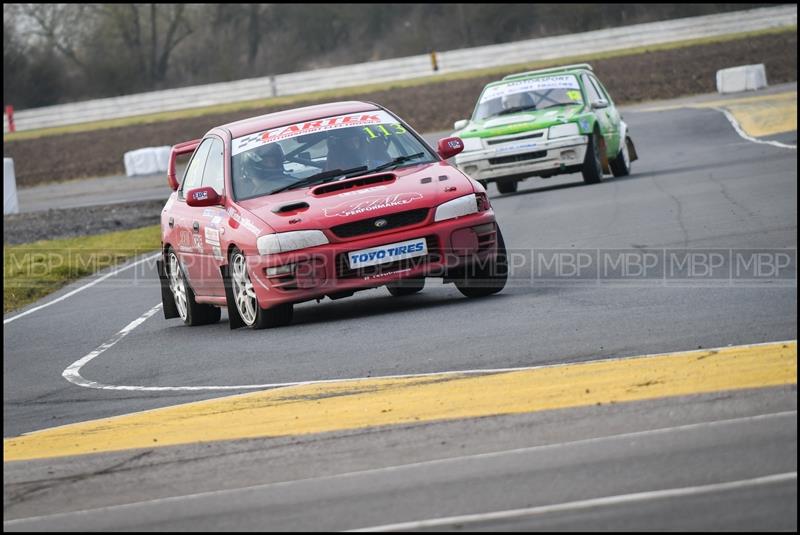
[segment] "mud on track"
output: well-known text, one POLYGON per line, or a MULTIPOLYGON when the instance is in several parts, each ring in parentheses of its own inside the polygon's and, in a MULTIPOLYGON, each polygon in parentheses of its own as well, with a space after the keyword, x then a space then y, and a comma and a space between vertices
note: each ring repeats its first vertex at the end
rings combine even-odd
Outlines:
MULTIPOLYGON (((668 98, 715 91, 715 72, 719 69, 744 64, 765 63, 769 84, 793 81, 797 78, 797 31, 717 43, 592 61, 596 72, 618 104, 668 98)), ((309 100, 302 103, 203 116, 195 118, 48 137, 40 139, 4 142, 4 156, 14 158, 18 185, 23 187, 48 182, 84 177, 123 174, 123 152, 147 146, 169 145, 201 136, 213 126, 252 116, 298 106, 316 104, 324 100, 309 100)), ((471 111, 482 87, 500 76, 494 75, 417 86, 354 94, 351 99, 374 101, 393 110, 419 132, 448 129, 457 120, 466 117, 471 111)))

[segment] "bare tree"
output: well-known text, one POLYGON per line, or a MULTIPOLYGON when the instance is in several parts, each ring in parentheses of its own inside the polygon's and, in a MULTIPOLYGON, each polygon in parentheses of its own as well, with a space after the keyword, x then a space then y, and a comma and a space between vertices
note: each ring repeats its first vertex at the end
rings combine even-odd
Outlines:
POLYGON ((87 66, 80 56, 80 46, 90 23, 90 7, 84 4, 18 4, 19 13, 32 22, 32 33, 44 39, 50 45, 83 70, 87 70, 87 66))

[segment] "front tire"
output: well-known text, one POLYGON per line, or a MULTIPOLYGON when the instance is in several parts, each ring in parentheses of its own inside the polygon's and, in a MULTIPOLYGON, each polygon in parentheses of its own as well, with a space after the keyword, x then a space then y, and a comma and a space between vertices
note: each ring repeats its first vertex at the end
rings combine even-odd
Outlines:
POLYGON ((397 297, 412 295, 419 292, 424 288, 425 282, 425 278, 419 278, 417 279, 404 279, 388 283, 387 288, 391 295, 397 297))
POLYGON ((194 292, 189 284, 177 255, 174 250, 170 249, 167 256, 167 264, 170 289, 172 293, 179 316, 187 326, 193 326, 211 324, 218 322, 221 316, 221 308, 211 305, 196 303, 194 292))
POLYGON ((610 167, 614 177, 618 177, 629 176, 631 169, 631 164, 629 146, 630 140, 626 137, 622 147, 614 160, 610 162, 610 167))
POLYGON ((232 294, 236 310, 245 326, 254 329, 261 329, 288 325, 293 320, 293 303, 282 304, 265 310, 259 306, 247 267, 246 257, 243 252, 236 248, 231 252, 230 261, 230 271, 232 294))
POLYGON ((597 131, 589 135, 586 154, 583 164, 582 171, 583 179, 586 184, 593 184, 600 183, 603 177, 602 162, 600 152, 600 144, 598 140, 599 133, 597 131))
POLYGON ((518 187, 518 180, 497 180, 496 183, 498 191, 502 194, 507 194, 516 192, 518 187))
POLYGON ((506 285, 508 274, 507 252, 502 234, 498 226, 497 231, 498 242, 496 257, 484 267, 466 266, 463 275, 453 280, 458 290, 465 296, 470 298, 485 297, 500 292, 506 285))

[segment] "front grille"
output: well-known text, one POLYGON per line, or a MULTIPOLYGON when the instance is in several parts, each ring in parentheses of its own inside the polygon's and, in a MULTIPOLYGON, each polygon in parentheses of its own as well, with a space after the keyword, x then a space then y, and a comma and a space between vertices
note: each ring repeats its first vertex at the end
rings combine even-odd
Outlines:
POLYGON ((341 238, 347 238, 366 234, 394 229, 422 222, 426 219, 429 211, 429 208, 423 208, 391 214, 384 216, 365 219, 332 227, 331 230, 335 235, 341 238), (387 223, 380 227, 375 226, 375 222, 382 219, 387 223))
POLYGON ((548 154, 546 150, 544 151, 539 151, 496 158, 490 158, 489 161, 490 164, 494 165, 517 162, 535 159, 544 157, 548 154))
POLYGON ((492 145, 502 143, 510 142, 514 142, 527 139, 531 139, 538 138, 543 136, 542 132, 516 137, 500 139, 486 141, 487 145, 492 145))
POLYGON ((428 255, 401 260, 379 265, 355 269, 350 269, 347 258, 348 252, 338 254, 336 258, 337 272, 337 278, 341 279, 362 278, 392 271, 412 268, 440 259, 439 242, 436 235, 426 236, 428 255))

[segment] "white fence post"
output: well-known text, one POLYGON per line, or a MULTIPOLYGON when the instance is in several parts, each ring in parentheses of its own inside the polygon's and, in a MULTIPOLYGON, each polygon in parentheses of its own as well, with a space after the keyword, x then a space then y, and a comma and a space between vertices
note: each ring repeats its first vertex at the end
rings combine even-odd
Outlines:
POLYGON ((4 158, 4 215, 9 214, 15 214, 19 212, 18 200, 17 193, 15 176, 13 158, 4 158))

